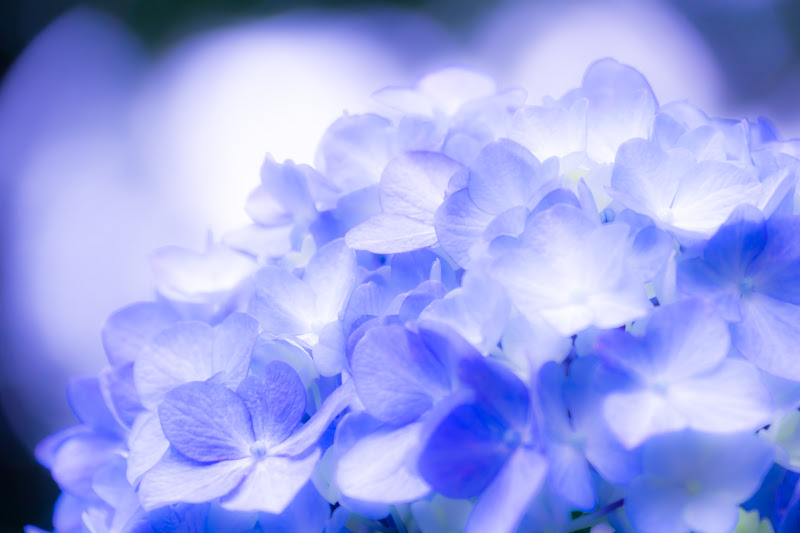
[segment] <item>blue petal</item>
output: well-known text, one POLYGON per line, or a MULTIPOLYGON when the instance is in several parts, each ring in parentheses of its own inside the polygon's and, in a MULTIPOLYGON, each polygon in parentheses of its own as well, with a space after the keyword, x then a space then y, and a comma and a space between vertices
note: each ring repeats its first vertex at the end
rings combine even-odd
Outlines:
POLYGON ((753 264, 747 274, 753 277, 754 286, 756 291, 776 299, 796 305, 800 305, 800 241, 797 237, 800 232, 800 216, 777 215, 770 218, 766 224, 768 239, 763 251, 753 264))
POLYGON ((320 331, 318 343, 313 348, 312 353, 314 365, 319 374, 328 377, 334 376, 342 372, 347 367, 346 346, 347 338, 346 338, 340 321, 336 321, 328 324, 320 331))
POLYGON ((488 353, 497 346, 506 324, 510 311, 510 302, 502 286, 490 278, 468 274, 462 279, 462 286, 451 291, 442 299, 434 301, 424 309, 420 315, 420 320, 434 320, 450 326, 469 341, 483 353, 488 353))
POLYGON ((701 298, 712 303, 723 318, 729 321, 736 322, 742 320, 740 307, 741 293, 738 286, 731 279, 723 277, 706 261, 700 258, 682 260, 677 266, 676 279, 678 290, 684 295, 701 298))
POLYGON ((418 467, 423 478, 436 491, 447 497, 456 498, 464 498, 478 495, 490 484, 514 451, 515 445, 513 435, 507 433, 507 426, 500 420, 475 403, 456 406, 441 422, 432 433, 421 454, 418 467))
POLYGON ((358 250, 366 250, 376 254, 391 253, 399 253, 416 250, 432 246, 437 243, 436 231, 431 223, 400 215, 388 213, 381 213, 372 217, 349 231, 346 235, 346 243, 352 248, 358 250))
POLYGON ((210 463, 203 463, 192 460, 174 450, 171 451, 152 469, 144 477, 139 488, 139 496, 142 507, 147 511, 173 503, 202 503, 224 496, 237 486, 252 466, 252 458, 210 463))
POLYGON ((117 418, 125 427, 130 428, 138 415, 144 410, 136 388, 133 373, 133 362, 121 366, 107 368, 100 373, 100 386, 105 397, 109 399, 114 412, 117 418))
POLYGON ((215 372, 224 371, 226 376, 226 381, 230 386, 234 386, 246 376, 250 365, 250 359, 252 347, 258 333, 259 324, 252 316, 237 312, 231 314, 219 325, 215 329, 215 336, 212 354, 212 367, 215 372))
MULTIPOLYGON (((276 162, 271 155, 267 155, 260 171, 262 187, 283 211, 294 218, 306 220, 311 218, 316 214, 306 175, 311 169, 305 165, 297 165, 290 161, 281 164, 276 162)), ((249 212, 253 210, 248 210, 251 217, 255 220, 263 223, 260 217, 272 218, 269 213, 249 212)))
POLYGON ((539 160, 524 147, 509 139, 501 139, 485 146, 471 165, 468 186, 470 197, 477 207, 483 211, 496 215, 514 207, 528 204, 535 191, 544 184, 544 177, 540 171, 541 166, 539 160))
POLYGON ((356 346, 351 359, 351 368, 359 397, 370 414, 389 424, 402 425, 414 420, 431 407, 436 400, 448 392, 450 388, 448 372, 439 359, 425 347, 417 336, 400 326, 386 326, 369 329, 356 346))
POLYGON ((652 90, 643 75, 631 67, 607 58, 594 62, 586 71, 580 91, 581 95, 588 99, 586 152, 589 156, 599 162, 612 162, 619 146, 623 141, 635 137, 649 138, 658 104, 652 90))
POLYGON ((267 456, 258 461, 242 480, 241 484, 220 501, 223 508, 236 511, 261 511, 276 514, 280 514, 289 506, 296 495, 308 482, 320 456, 320 448, 314 448, 301 457, 292 458, 267 456))
POLYGON ((321 406, 308 421, 283 442, 272 449, 271 453, 278 455, 295 456, 302 455, 310 448, 315 445, 334 419, 356 399, 355 389, 351 379, 342 384, 327 397, 321 406))
POLYGON ((437 152, 411 151, 400 155, 390 161, 383 171, 379 185, 381 207, 384 213, 405 216, 432 225, 434 213, 444 199, 446 189, 451 176, 463 168, 459 163, 437 152))
POLYGON ((374 114, 364 114, 360 115, 347 115, 337 120, 328 128, 320 141, 314 166, 343 192, 348 193, 379 182, 379 170, 384 168, 389 159, 389 136, 392 126, 389 120, 374 114))
POLYGON ((627 515, 635 529, 644 533, 689 533, 689 528, 682 516, 682 511, 688 500, 688 496, 682 487, 670 486, 663 486, 647 478, 638 478, 631 485, 626 494, 625 505, 627 515))
POLYGON ((511 370, 501 363, 482 357, 462 360, 459 364, 459 376, 464 383, 474 389, 477 397, 487 409, 502 420, 509 426, 519 429, 525 427, 528 423, 530 397, 526 386, 511 370))
POLYGON ((467 267, 471 260, 469 251, 471 247, 477 240, 494 217, 478 208, 473 202, 467 188, 449 195, 435 213, 435 228, 439 243, 446 253, 457 263, 463 267, 467 267))
POLYGON ((67 395, 70 406, 80 422, 92 426, 96 431, 122 436, 122 428, 108 407, 100 387, 98 378, 71 379, 67 387, 67 395))
POLYGON ((750 265, 763 250, 767 240, 767 231, 763 214, 755 207, 745 204, 737 208, 708 242, 704 250, 704 258, 717 273, 732 281, 737 281, 742 278, 750 265))
POLYGON ((127 477, 131 484, 136 484, 142 475, 158 463, 169 449, 170 443, 164 435, 157 413, 147 412, 138 417, 132 427, 128 439, 127 477))
POLYGON ((158 411, 164 435, 177 450, 187 457, 197 461, 206 462, 239 459, 250 456, 250 446, 254 440, 253 429, 250 415, 243 401, 233 392, 224 386, 205 382, 190 382, 167 393, 158 411))
POLYGON ((401 322, 406 323, 417 319, 422 311, 432 303, 441 299, 447 294, 447 290, 441 282, 432 280, 421 283, 414 291, 410 291, 403 301, 397 314, 401 322))
POLYGON ((800 344, 800 306, 792 304, 757 293, 753 293, 742 299, 742 321, 732 326, 732 342, 743 355, 761 369, 778 376, 800 382, 800 367, 797 360, 797 348, 800 344))
POLYGON ((260 527, 265 531, 280 533, 319 533, 324 530, 331 514, 331 508, 328 502, 318 493, 313 484, 307 483, 297 494, 289 506, 281 514, 260 513, 258 519, 260 527))
POLYGON ((336 483, 345 496, 362 501, 389 504, 410 502, 424 497, 431 489, 416 471, 416 464, 422 431, 422 423, 416 422, 396 429, 385 426, 359 440, 340 458, 336 473, 336 483))
POLYGON ((591 511, 596 505, 596 498, 591 476, 591 472, 586 459, 582 453, 570 444, 556 444, 548 447, 547 454, 547 459, 549 463, 548 476, 550 488, 577 509, 584 511, 591 511))
POLYGON ((740 503, 751 497, 756 491, 772 465, 775 453, 773 445, 768 440, 751 433, 742 433, 731 435, 716 435, 687 431, 657 437, 648 442, 643 451, 643 467, 647 474, 665 481, 682 485, 691 480, 699 481, 703 492, 720 492, 732 503, 740 503))
POLYGON ((69 436, 56 450, 50 467, 53 478, 58 484, 60 488, 84 499, 93 500, 96 496, 92 487, 92 483, 95 472, 125 448, 119 439, 108 436, 82 432, 69 436))
POLYGON ((535 206, 529 216, 530 219, 537 214, 559 204, 567 204, 579 209, 581 208, 580 202, 575 193, 568 189, 562 188, 556 188, 543 197, 535 206))
POLYGON ((727 325, 714 311, 711 307, 699 300, 685 300, 659 308, 648 322, 644 341, 656 372, 665 379, 673 382, 703 373, 717 366, 727 355, 730 345, 730 338, 727 325))
POLYGON ((310 259, 303 275, 303 281, 308 284, 315 296, 315 320, 326 323, 337 319, 340 312, 345 305, 350 294, 355 277, 356 260, 355 253, 345 243, 344 239, 337 239, 326 244, 318 249, 310 259))
POLYGON ((278 335, 296 335, 311 332, 311 322, 313 318, 315 306, 315 294, 309 285, 296 277, 285 269, 273 266, 267 266, 255 273, 255 292, 249 306, 249 311, 261 324, 264 331, 278 335))
POLYGON ((214 330, 206 324, 197 322, 180 322, 159 334, 143 349, 134 366, 134 377, 143 405, 150 409, 156 409, 166 392, 177 386, 190 381, 201 381, 209 378, 217 372, 211 367, 214 339, 214 330))
POLYGON ((425 320, 420 320, 417 325, 419 335, 422 341, 429 350, 434 353, 451 375, 455 375, 458 368, 458 362, 463 359, 481 358, 481 354, 454 329, 444 324, 425 320))
POLYGON ((498 475, 479 497, 467 522, 465 533, 480 533, 484 532, 503 533, 513 533, 527 511, 531 502, 540 489, 544 481, 548 467, 546 459, 536 451, 520 447, 509 459, 498 475))
POLYGON ((140 302, 121 308, 110 315, 104 326, 102 332, 102 339, 104 348, 109 361, 113 365, 117 365, 135 361, 144 346, 150 342, 157 334, 178 320, 178 315, 169 307, 161 303, 149 302, 140 302))
POLYGON ((251 417, 255 439, 262 442, 269 448, 284 441, 295 429, 300 422, 306 408, 306 390, 296 371, 289 365, 281 361, 273 360, 265 365, 265 376, 263 380, 253 376, 246 378, 238 387, 236 393, 247 407, 251 417))

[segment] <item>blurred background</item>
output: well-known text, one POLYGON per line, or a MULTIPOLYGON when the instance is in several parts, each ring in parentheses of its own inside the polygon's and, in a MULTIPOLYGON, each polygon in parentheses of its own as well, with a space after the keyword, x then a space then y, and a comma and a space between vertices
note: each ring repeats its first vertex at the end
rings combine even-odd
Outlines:
POLYGON ((242 208, 246 194, 258 183, 258 171, 265 154, 313 164, 314 148, 327 125, 343 113, 368 110, 370 93, 386 85, 410 85, 431 69, 455 64, 473 67, 495 77, 501 86, 524 86, 532 103, 579 85, 585 67, 594 59, 610 55, 643 71, 661 102, 686 98, 716 116, 771 118, 784 138, 800 137, 800 3, 796 0, 463 1, 457 0, 117 0, 82 2, 71 0, 1 0, 0 5, 0 417, 0 531, 18 531, 27 523, 48 529, 57 488, 31 455, 36 443, 46 435, 75 422, 66 403, 64 388, 69 376, 94 376, 105 363, 99 335, 105 316, 123 304, 152 297, 148 253, 170 243, 201 250, 209 233, 217 235, 247 223, 242 208))

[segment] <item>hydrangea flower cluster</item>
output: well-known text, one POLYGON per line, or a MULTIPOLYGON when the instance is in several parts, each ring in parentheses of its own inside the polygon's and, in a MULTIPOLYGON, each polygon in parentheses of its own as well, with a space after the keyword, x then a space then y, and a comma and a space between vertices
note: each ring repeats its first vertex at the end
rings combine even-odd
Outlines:
POLYGON ((53 520, 57 532, 450 532, 698 532, 794 532, 800 529, 800 203, 796 190, 800 141, 782 141, 768 122, 713 119, 685 101, 660 105, 641 73, 607 58, 590 65, 579 88, 539 105, 528 105, 523 90, 498 90, 492 81, 469 71, 450 69, 429 75, 413 87, 390 87, 375 94, 383 113, 345 115, 329 128, 321 142, 315 167, 266 158, 259 185, 246 201, 252 225, 211 242, 202 254, 172 247, 152 255, 158 298, 117 310, 101 332, 109 365, 98 377, 72 381, 67 396, 81 423, 45 439, 36 452, 63 490, 53 520))

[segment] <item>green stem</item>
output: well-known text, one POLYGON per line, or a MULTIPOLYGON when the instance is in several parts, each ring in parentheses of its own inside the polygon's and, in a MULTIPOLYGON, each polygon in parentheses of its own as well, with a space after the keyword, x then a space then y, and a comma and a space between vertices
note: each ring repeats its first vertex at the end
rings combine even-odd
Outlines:
POLYGON ((395 505, 391 505, 390 510, 391 516, 397 529, 398 533, 407 533, 407 530, 403 521, 400 516, 399 512, 395 505))
POLYGON ((567 532, 570 533, 589 528, 602 522, 608 514, 623 506, 624 502, 624 499, 620 499, 593 512, 582 516, 572 521, 569 525, 567 532))
POLYGON ((321 393, 317 384, 316 381, 313 381, 310 388, 313 398, 316 410, 320 409, 322 402, 321 397, 321 393))
POLYGON ((383 533, 394 533, 393 530, 383 525, 376 521, 362 516, 355 513, 350 515, 350 519, 354 520, 372 529, 372 530, 379 531, 383 533))

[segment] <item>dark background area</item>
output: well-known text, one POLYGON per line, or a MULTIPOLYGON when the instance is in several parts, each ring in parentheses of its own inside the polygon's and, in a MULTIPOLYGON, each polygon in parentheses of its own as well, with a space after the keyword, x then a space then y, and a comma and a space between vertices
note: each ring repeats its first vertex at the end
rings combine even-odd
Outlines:
MULTIPOLYGON (((125 23, 156 53, 189 33, 245 17, 263 17, 301 8, 320 8, 333 11, 351 11, 383 7, 401 8, 426 14, 459 37, 480 21, 493 2, 486 0, 463 2, 455 0, 130 0, 79 2, 73 0, 0 0, 0 80, 31 40, 47 25, 66 11, 78 5, 87 5, 107 12, 125 23)), ((765 114, 800 113, 800 1, 792 0, 770 2, 673 0, 672 5, 680 10, 703 36, 722 68, 729 91, 730 104, 763 109, 765 114), (763 44, 772 39, 776 26, 788 35, 791 45, 788 53, 779 58, 767 57, 763 44)), ((0 533, 20 531, 26 523, 50 529, 53 505, 59 491, 49 474, 13 436, 7 422, 0 413, 0 533)), ((9 195, 3 189, 9 181, 0 176, 0 225, 5 214, 9 195)), ((0 356, 17 347, 12 346, 7 328, 0 327, 0 356)), ((0 293, 1 316, 13 313, 0 293)), ((5 233, 0 233, 0 250, 4 249, 5 233)), ((0 256, 0 275, 4 263, 0 256)))

